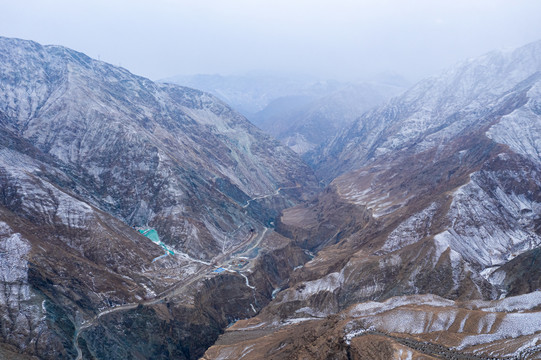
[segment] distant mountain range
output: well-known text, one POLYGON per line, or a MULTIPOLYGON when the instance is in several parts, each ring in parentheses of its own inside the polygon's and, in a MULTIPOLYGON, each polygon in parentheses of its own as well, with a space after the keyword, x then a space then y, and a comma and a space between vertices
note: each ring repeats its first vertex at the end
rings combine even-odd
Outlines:
POLYGON ((298 96, 282 97, 274 101, 263 110, 252 117, 253 123, 277 138, 297 153, 304 156, 308 155, 333 137, 350 124, 364 112, 383 103, 393 96, 403 92, 404 88, 397 86, 372 83, 364 83, 360 84, 345 84, 340 89, 320 98, 299 98, 298 96))
POLYGON ((160 80, 165 83, 173 83, 198 89, 213 94, 227 103, 248 118, 263 110, 273 101, 281 97, 294 96, 307 96, 313 98, 324 96, 341 88, 343 83, 336 81, 322 81, 316 78, 308 76, 294 76, 274 74, 254 73, 243 75, 214 75, 206 74, 183 76, 176 76, 160 80))
POLYGON ((383 103, 391 97, 400 93, 406 89, 408 82, 396 75, 379 76, 370 82, 361 82, 351 83, 332 80, 320 80, 308 77, 251 74, 240 76, 202 75, 188 76, 179 76, 161 80, 165 82, 170 82, 203 90, 217 96, 243 114, 253 123, 287 145, 300 155, 314 150, 335 135, 365 111, 383 103))

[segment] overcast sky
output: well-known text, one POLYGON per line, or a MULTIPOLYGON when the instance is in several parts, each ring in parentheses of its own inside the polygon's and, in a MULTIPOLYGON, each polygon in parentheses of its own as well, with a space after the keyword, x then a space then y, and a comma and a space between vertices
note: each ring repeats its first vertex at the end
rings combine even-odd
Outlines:
POLYGON ((63 45, 116 65, 121 65, 136 74, 156 79, 182 74, 209 73, 233 74, 256 70, 310 74, 328 78, 356 79, 380 72, 397 72, 412 80, 436 73, 462 59, 477 56, 493 49, 512 48, 541 38, 541 0, 303 0, 136 0, 0 0, 0 35, 34 40, 43 44, 63 45))

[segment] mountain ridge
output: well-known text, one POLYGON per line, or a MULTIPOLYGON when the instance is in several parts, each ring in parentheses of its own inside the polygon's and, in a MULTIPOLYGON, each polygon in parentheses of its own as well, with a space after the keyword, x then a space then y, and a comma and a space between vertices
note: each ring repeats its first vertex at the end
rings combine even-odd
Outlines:
MULTIPOLYGON (((404 141, 415 141, 415 137, 424 136, 428 130, 434 132, 433 138, 444 129, 452 129, 451 125, 460 127, 460 112, 476 107, 480 109, 484 106, 490 106, 491 100, 541 70, 538 59, 541 55, 541 40, 507 52, 492 52, 477 58, 464 61, 436 76, 423 80, 389 103, 366 113, 322 148, 310 160, 320 175, 329 179, 354 168, 356 163, 362 164, 370 162, 371 158, 379 156, 377 152, 395 151, 409 145, 404 141), (348 154, 340 155, 342 149, 350 150, 354 145, 358 149, 354 158, 348 158, 348 154), (391 124, 400 120, 409 126, 402 126, 402 133, 396 132, 391 124), (376 118, 386 120, 383 122, 373 121, 376 118), (343 169, 339 169, 336 164, 343 164, 343 169), (362 140, 363 134, 371 134, 362 140), (514 65, 516 70, 509 70, 514 65)), ((426 146, 435 146, 426 142, 426 146)))

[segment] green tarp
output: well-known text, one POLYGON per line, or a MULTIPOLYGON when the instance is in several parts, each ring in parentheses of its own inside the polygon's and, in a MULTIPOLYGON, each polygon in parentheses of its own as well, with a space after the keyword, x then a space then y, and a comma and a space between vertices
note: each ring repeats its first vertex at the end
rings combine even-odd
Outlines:
POLYGON ((175 255, 173 251, 167 248, 167 247, 164 243, 160 241, 157 231, 154 229, 140 229, 139 232, 143 235, 159 245, 168 253, 171 255, 175 255))

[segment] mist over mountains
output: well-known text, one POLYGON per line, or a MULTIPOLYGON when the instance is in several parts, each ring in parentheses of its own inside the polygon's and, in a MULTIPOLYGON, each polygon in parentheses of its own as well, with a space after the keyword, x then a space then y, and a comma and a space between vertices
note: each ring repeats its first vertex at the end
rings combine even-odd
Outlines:
POLYGON ((0 357, 11 359, 439 359, 535 359, 541 357, 541 298, 538 257, 541 245, 541 42, 534 42, 509 52, 496 51, 468 60, 410 87, 400 80, 356 83, 266 76, 198 76, 155 82, 68 48, 2 37, 0 50, 0 357), (172 84, 179 81, 199 89, 172 84))
POLYGON ((245 75, 231 76, 209 75, 179 76, 161 80, 167 83, 174 83, 199 89, 209 92, 223 100, 245 116, 254 124, 288 146, 298 154, 303 155, 314 150, 330 139, 365 111, 382 103, 405 90, 409 83, 397 74, 380 74, 369 81, 345 82, 334 80, 321 80, 308 76, 293 76, 253 73, 245 75))

